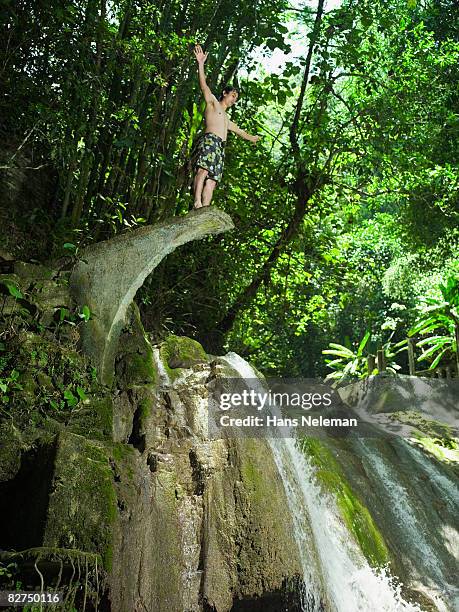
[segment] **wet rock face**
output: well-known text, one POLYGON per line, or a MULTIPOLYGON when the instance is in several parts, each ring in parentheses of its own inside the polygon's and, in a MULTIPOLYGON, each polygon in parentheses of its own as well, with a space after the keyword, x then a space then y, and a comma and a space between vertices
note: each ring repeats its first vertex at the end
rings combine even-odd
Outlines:
MULTIPOLYGON (((301 599, 299 596, 299 585, 284 585, 284 588, 276 592, 266 593, 258 598, 249 598, 236 599, 231 609, 231 612, 278 612, 282 610, 287 610, 290 612, 302 612, 303 608, 301 604, 301 599)), ((323 612, 323 608, 316 608, 318 611, 323 612)))
POLYGON ((225 373, 217 363, 208 363, 201 348, 187 338, 175 337, 154 351, 159 377, 157 385, 139 386, 120 395, 116 405, 123 415, 121 419, 114 413, 114 438, 127 447, 137 444, 135 452, 119 461, 120 480, 116 485, 121 509, 119 536, 114 557, 111 594, 114 610, 134 609, 142 603, 147 610, 162 612, 173 610, 201 611, 260 610, 295 610, 292 601, 299 601, 300 566, 283 487, 268 445, 263 441, 209 440, 205 437, 207 386, 212 379, 225 373))

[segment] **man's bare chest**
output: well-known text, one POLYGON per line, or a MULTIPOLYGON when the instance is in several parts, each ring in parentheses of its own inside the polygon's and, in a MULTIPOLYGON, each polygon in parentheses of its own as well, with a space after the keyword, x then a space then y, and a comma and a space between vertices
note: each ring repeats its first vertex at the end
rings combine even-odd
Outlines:
POLYGON ((222 125, 227 126, 229 122, 229 118, 224 110, 220 108, 214 108, 212 109, 208 109, 206 113, 206 120, 214 122, 222 125))

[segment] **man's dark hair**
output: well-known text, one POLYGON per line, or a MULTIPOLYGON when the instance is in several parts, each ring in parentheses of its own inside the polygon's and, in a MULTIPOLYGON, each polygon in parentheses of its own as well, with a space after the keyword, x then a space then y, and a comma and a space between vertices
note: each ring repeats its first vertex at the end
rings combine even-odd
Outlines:
POLYGON ((239 93, 238 89, 237 88, 233 86, 228 85, 224 87, 221 94, 219 98, 219 101, 223 100, 225 94, 231 93, 233 91, 239 93))

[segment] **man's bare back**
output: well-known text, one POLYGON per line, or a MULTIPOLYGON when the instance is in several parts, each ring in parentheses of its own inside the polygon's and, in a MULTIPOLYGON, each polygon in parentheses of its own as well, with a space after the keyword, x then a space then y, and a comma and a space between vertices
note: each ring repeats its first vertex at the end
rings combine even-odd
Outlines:
POLYGON ((195 197, 194 208, 198 208, 209 205, 213 195, 213 191, 222 174, 224 161, 224 146, 226 142, 228 130, 232 131, 241 137, 255 144, 259 140, 260 136, 253 136, 241 129, 229 119, 226 113, 226 109, 234 105, 238 98, 238 91, 232 87, 226 87, 223 91, 219 101, 212 93, 206 82, 204 66, 208 54, 203 52, 200 46, 196 44, 195 54, 199 69, 199 79, 200 87, 206 101, 205 118, 206 125, 204 138, 200 141, 198 158, 196 163, 197 169, 194 181, 194 193, 195 197))

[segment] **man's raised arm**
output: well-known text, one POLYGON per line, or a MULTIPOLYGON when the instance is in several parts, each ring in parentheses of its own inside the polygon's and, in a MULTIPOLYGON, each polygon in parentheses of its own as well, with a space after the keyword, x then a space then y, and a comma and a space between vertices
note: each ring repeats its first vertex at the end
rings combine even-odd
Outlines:
POLYGON ((248 134, 248 133, 237 126, 234 122, 230 121, 229 121, 228 125, 228 129, 244 139, 249 141, 255 144, 256 143, 260 140, 260 136, 256 135, 256 136, 248 134))
POLYGON ((204 53, 200 45, 196 45, 194 51, 198 65, 199 81, 200 87, 205 99, 206 103, 210 103, 214 101, 214 97, 210 89, 207 84, 204 69, 204 64, 207 58, 208 53, 204 53))

